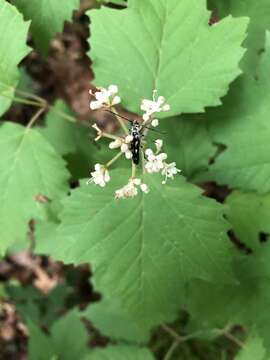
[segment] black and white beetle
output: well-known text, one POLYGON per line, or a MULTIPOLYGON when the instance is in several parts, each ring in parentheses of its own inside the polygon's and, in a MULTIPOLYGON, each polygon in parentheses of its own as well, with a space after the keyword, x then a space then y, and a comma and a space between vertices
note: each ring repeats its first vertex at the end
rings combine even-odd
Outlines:
POLYGON ((131 126, 129 131, 130 135, 132 135, 133 138, 130 144, 130 150, 132 154, 132 160, 135 165, 138 165, 140 160, 141 139, 144 135, 143 133, 144 129, 148 129, 153 131, 160 132, 155 129, 150 128, 146 126, 142 126, 139 121, 135 120, 131 120, 121 115, 114 113, 114 112, 107 109, 106 111, 111 113, 124 119, 130 122, 131 126))
POLYGON ((137 120, 134 120, 130 129, 130 136, 131 134, 133 138, 130 145, 130 150, 132 154, 132 160, 134 164, 138 165, 139 163, 140 157, 141 137, 143 136, 142 131, 143 130, 141 125, 140 124, 137 120))

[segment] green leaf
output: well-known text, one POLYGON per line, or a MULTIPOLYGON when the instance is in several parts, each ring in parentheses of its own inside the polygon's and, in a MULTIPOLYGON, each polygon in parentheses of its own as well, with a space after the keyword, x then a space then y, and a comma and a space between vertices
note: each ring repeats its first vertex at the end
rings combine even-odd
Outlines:
POLYGON ((2 235, 0 245, 0 254, 4 254, 8 247, 14 243, 25 238, 28 227, 28 223, 31 218, 36 218, 43 217, 44 208, 43 204, 37 201, 36 196, 41 194, 51 199, 61 198, 68 190, 68 173, 65 167, 65 163, 55 152, 51 145, 36 131, 13 123, 5 122, 0 126, 0 150, 1 154, 0 166, 2 170, 0 176, 0 186, 2 190, 0 197, 0 230, 2 235))
MULTIPOLYGON (((72 122, 63 117, 63 113, 65 117, 72 116, 72 112, 63 101, 59 100, 50 111, 47 116, 45 127, 40 127, 39 130, 51 144, 59 154, 64 155, 67 162, 68 168, 75 179, 89 176, 92 169, 96 163, 107 163, 115 154, 108 147, 108 140, 100 140, 97 144, 94 140, 96 134, 91 128, 91 122, 89 125, 72 122)), ((117 162, 117 166, 125 167, 127 163, 124 156, 117 162)))
POLYGON ((154 360, 153 356, 149 350, 145 348, 141 348, 133 346, 124 345, 121 345, 117 346, 109 346, 104 349, 98 349, 94 351, 88 356, 83 359, 84 360, 140 360, 154 360))
MULTIPOLYGON (((206 106, 215 106, 220 104, 219 98, 227 93, 229 84, 241 73, 238 64, 244 52, 241 44, 244 39, 248 21, 247 18, 235 19, 228 17, 218 24, 212 27, 208 25, 210 14, 207 10, 205 0, 138 0, 129 2, 129 8, 121 11, 103 7, 101 10, 94 10, 87 12, 91 19, 90 56, 94 63, 95 81, 96 86, 106 86, 112 83, 118 84, 124 106, 133 111, 138 112, 141 98, 152 98, 153 89, 157 89, 159 94, 165 96, 171 107, 170 115, 184 113, 202 112, 206 106)), ((168 117, 168 113, 163 113, 164 117, 168 117)))
POLYGON ((270 33, 267 33, 266 51, 261 57, 257 78, 247 74, 233 86, 232 90, 229 95, 225 98, 224 105, 218 109, 209 111, 208 116, 211 121, 210 128, 212 138, 215 143, 226 145, 226 149, 216 159, 214 163, 210 168, 207 178, 213 180, 221 184, 226 184, 231 187, 238 188, 245 190, 255 190, 260 193, 264 193, 270 191, 270 160, 269 156, 270 148, 270 130, 268 118, 269 113, 270 89, 270 83, 268 79, 268 75, 270 71, 270 33))
POLYGON ((263 344, 263 340, 259 337, 251 336, 247 341, 244 345, 244 346, 234 359, 237 360, 255 360, 253 359, 260 360, 266 360, 266 350, 263 344))
POLYGON ((15 283, 16 284, 8 284, 6 288, 7 288, 7 293, 9 297, 16 305, 16 309, 20 314, 23 320, 32 322, 39 325, 44 327, 49 328, 65 307, 66 303, 67 294, 70 293, 70 289, 67 284, 61 284, 52 289, 47 295, 43 293, 33 286, 21 286, 15 283))
POLYGON ((77 358, 82 360, 89 351, 87 344, 88 338, 86 329, 80 318, 78 311, 73 310, 63 317, 56 321, 51 329, 51 336, 45 335, 37 326, 28 321, 28 325, 30 329, 29 346, 29 352, 30 360, 46 360, 51 359, 54 355, 56 359, 73 360, 77 358))
POLYGON ((80 318, 80 313, 74 309, 66 315, 55 322, 50 332, 50 336, 46 335, 32 322, 28 320, 28 327, 30 331, 29 342, 29 356, 30 360, 41 360, 56 359, 73 360, 77 358, 85 360, 123 360, 154 360, 153 356, 148 349, 134 346, 123 345, 113 346, 109 346, 104 349, 98 349, 92 350, 87 346, 88 336, 86 328, 80 318))
POLYGON ((235 256, 234 269, 238 282, 234 285, 221 285, 222 279, 219 283, 213 284, 200 280, 194 281, 190 284, 186 294, 187 309, 201 326, 199 330, 217 328, 222 329, 231 325, 235 324, 244 326, 247 331, 257 331, 259 336, 263 339, 265 347, 270 355, 270 319, 268 310, 270 305, 270 290, 269 286, 270 274, 270 268, 269 264, 270 254, 270 248, 268 242, 261 251, 248 256, 238 255, 235 256))
POLYGON ((45 126, 39 128, 40 133, 47 139, 59 154, 64 155, 75 152, 76 150, 76 136, 75 132, 78 125, 62 117, 61 112, 67 116, 71 116, 72 114, 68 106, 62 100, 58 100, 53 107, 47 114, 46 119, 45 126))
POLYGON ((212 9, 221 17, 226 16, 230 14, 235 17, 246 16, 250 17, 250 23, 248 29, 248 34, 247 38, 244 43, 244 46, 247 47, 247 51, 242 62, 241 67, 244 69, 249 69, 253 71, 257 64, 258 60, 258 53, 264 48, 265 40, 265 31, 266 29, 270 30, 270 2, 267 0, 260 0, 259 7, 257 2, 253 0, 211 0, 210 3, 212 9))
MULTIPOLYGON (((160 122, 160 128, 164 133, 164 147, 165 151, 168 155, 168 158, 177 163, 177 167, 181 170, 183 175, 190 179, 194 179, 197 174, 207 169, 208 165, 208 159, 214 156, 216 149, 212 144, 212 141, 208 131, 205 119, 195 118, 187 115, 175 118, 169 118, 160 122)), ((148 135, 150 138, 150 131, 148 135)))
POLYGON ((138 327, 136 323, 130 319, 130 317, 125 309, 121 306, 117 300, 111 298, 104 299, 100 302, 92 304, 87 308, 83 315, 90 320, 93 325, 104 335, 112 339, 130 341, 128 342, 146 343, 149 339, 150 335, 148 331, 144 331, 144 329, 138 327))
POLYGON ((159 176, 146 175, 144 181, 150 186, 151 192, 146 196, 141 195, 132 200, 116 201, 113 197, 114 191, 125 184, 129 176, 129 171, 111 171, 112 180, 105 189, 94 186, 87 186, 83 183, 64 203, 64 210, 61 217, 62 222, 57 233, 57 240, 51 244, 47 243, 47 253, 67 263, 91 263, 95 272, 94 280, 96 288, 107 297, 116 298, 131 317, 143 327, 148 326, 172 319, 179 306, 184 282, 192 278, 197 277, 215 281, 216 273, 222 273, 228 282, 231 281, 230 268, 229 242, 226 237, 227 223, 223 220, 222 206, 212 200, 202 197, 200 189, 186 182, 181 176, 163 186, 159 176))
POLYGON ((18 12, 16 8, 4 0, 0 0, 0 12, 1 16, 0 27, 1 38, 0 47, 0 115, 2 115, 9 107, 12 101, 15 89, 19 80, 19 71, 17 66, 20 62, 29 52, 30 48, 26 46, 27 35, 29 26, 29 22, 24 22, 22 15, 18 12))
POLYGON ((78 0, 13 0, 13 2, 26 19, 31 21, 31 30, 35 44, 38 49, 44 56, 47 55, 48 50, 51 39, 56 35, 54 34, 61 32, 63 28, 64 22, 72 19, 72 14, 74 10, 79 8, 80 1, 78 0))
POLYGON ((28 348, 29 356, 29 360, 51 360, 55 354, 52 348, 50 338, 42 332, 38 326, 30 321, 28 322, 29 338, 28 348))
POLYGON ((262 245, 260 242, 260 233, 264 233, 266 235, 270 235, 270 226, 269 222, 270 212, 270 195, 258 195, 254 193, 249 193, 233 192, 226 200, 227 207, 226 209, 226 213, 228 220, 232 225, 233 230, 239 239, 253 249, 253 250, 260 249, 262 245))

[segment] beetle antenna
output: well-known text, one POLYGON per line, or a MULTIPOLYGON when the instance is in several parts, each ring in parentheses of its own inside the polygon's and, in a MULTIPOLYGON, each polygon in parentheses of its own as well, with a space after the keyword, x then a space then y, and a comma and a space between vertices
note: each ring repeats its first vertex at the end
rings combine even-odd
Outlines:
POLYGON ((159 133, 164 135, 165 134, 167 133, 157 130, 157 129, 145 126, 144 128, 145 128, 152 131, 159 133))
POLYGON ((125 117, 110 110, 106 109, 105 111, 106 111, 115 115, 116 116, 118 116, 132 123, 133 123, 133 121, 125 117))

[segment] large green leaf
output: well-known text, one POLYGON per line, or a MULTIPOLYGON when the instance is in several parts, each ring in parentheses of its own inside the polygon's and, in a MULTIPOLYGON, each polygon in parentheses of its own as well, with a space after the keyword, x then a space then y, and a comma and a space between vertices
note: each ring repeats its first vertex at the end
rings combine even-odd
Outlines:
POLYGON ((51 39, 58 33, 62 31, 65 20, 71 20, 73 10, 78 9, 81 0, 11 0, 23 14, 25 18, 31 20, 31 29, 36 46, 41 51, 43 55, 46 55, 48 50, 51 39))
POLYGON ((105 189, 82 184, 64 203, 64 210, 61 217, 62 222, 58 229, 57 239, 43 244, 43 250, 58 259, 68 263, 91 263, 94 270, 94 280, 96 288, 108 297, 116 298, 131 317, 140 324, 149 326, 173 318, 181 300, 182 290, 185 281, 197 277, 215 281, 216 273, 221 273, 230 282, 230 267, 229 242, 226 236, 227 224, 222 217, 222 206, 209 199, 202 197, 200 189, 186 182, 181 176, 164 186, 159 176, 145 176, 145 181, 152 189, 147 196, 139 196, 133 200, 117 201, 113 198, 114 190, 124 185, 130 174, 124 170, 111 172, 112 180, 105 189))
POLYGON ((0 27, 0 33, 2 34, 0 44, 0 116, 7 110, 11 103, 14 92, 14 89, 17 85, 19 78, 19 71, 17 67, 20 61, 26 56, 30 49, 26 46, 26 42, 29 25, 29 22, 25 22, 20 14, 15 7, 11 5, 5 0, 0 0, 0 12, 1 16, 0 27))
POLYGON ((118 346, 108 346, 107 348, 103 349, 98 349, 94 351, 83 359, 84 360, 154 360, 153 356, 149 350, 145 348, 141 348, 133 346, 124 345, 120 345, 118 346))
POLYGON ((87 12, 91 19, 90 56, 94 64, 95 84, 99 86, 106 86, 112 83, 119 85, 124 106, 138 113, 141 98, 152 98, 152 90, 157 89, 159 94, 165 96, 171 106, 170 116, 185 112, 202 112, 206 106, 213 106, 221 104, 219 98, 227 93, 229 84, 239 75, 240 71, 238 64, 244 52, 241 44, 244 39, 247 25, 247 18, 235 19, 228 17, 218 24, 211 27, 208 24, 210 13, 206 10, 206 0, 138 0, 129 2, 129 8, 122 11, 104 8, 87 12))
POLYGON ((262 245, 260 242, 260 233, 263 233, 265 236, 270 234, 270 225, 269 221, 270 215, 270 195, 258 195, 254 193, 248 193, 234 192, 225 200, 228 206, 226 209, 226 213, 228 220, 232 225, 233 230, 239 239, 253 249, 253 250, 260 249, 262 245))
MULTIPOLYGON (((178 169, 181 169, 183 175, 190 179, 194 179, 197 174, 207 169, 208 165, 208 159, 214 156, 216 149, 212 142, 211 138, 208 131, 206 121, 198 116, 197 118, 188 115, 174 118, 169 118, 160 122, 160 128, 164 133, 163 137, 164 141, 164 149, 167 154, 170 161, 176 161, 178 169)), ((149 132, 148 135, 149 137, 153 136, 153 133, 149 132)), ((156 133, 154 138, 157 138, 156 133)))
POLYGON ((247 74, 233 86, 232 90, 225 100, 223 106, 218 109, 213 109, 207 114, 211 121, 210 128, 212 138, 215 143, 220 143, 226 146, 225 151, 220 154, 210 168, 208 178, 216 181, 220 184, 224 184, 245 190, 255 190, 261 193, 266 192, 270 190, 270 160, 269 156, 270 148, 270 128, 268 119, 269 115, 270 87, 269 77, 270 67, 270 33, 267 33, 266 52, 262 55, 258 71, 258 76, 255 79, 253 75, 247 74))
POLYGON ((252 0, 209 0, 210 6, 215 12, 218 16, 222 17, 226 16, 230 14, 236 17, 243 16, 248 16, 250 19, 250 23, 248 29, 248 35, 245 41, 244 46, 248 49, 242 62, 242 68, 247 69, 254 70, 258 61, 258 53, 264 48, 265 40, 265 31, 266 29, 270 30, 270 2, 267 0, 260 0, 259 2, 252 0))
POLYGON ((32 218, 42 217, 44 205, 36 199, 37 195, 43 195, 51 199, 62 197, 68 191, 68 173, 65 167, 65 163, 55 152, 51 145, 36 131, 13 123, 5 122, 0 127, 0 149, 1 155, 0 166, 1 170, 0 179, 1 192, 0 199, 0 228, 1 232, 0 253, 4 254, 6 250, 11 244, 20 240, 24 239, 28 228, 28 221, 32 218))

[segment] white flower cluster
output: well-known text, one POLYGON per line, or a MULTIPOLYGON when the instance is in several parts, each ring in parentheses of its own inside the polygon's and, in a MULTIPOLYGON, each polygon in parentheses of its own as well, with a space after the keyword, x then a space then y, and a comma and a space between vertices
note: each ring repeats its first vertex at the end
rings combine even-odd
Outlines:
POLYGON ((142 183, 141 179, 137 178, 131 178, 130 180, 129 178, 128 184, 127 184, 120 189, 115 191, 115 198, 118 199, 122 199, 127 198, 134 197, 138 195, 138 187, 140 187, 141 191, 147 194, 149 191, 149 190, 148 186, 144 183, 142 183))
POLYGON ((122 153, 124 153, 126 158, 129 159, 133 158, 132 157, 132 154, 129 148, 131 141, 132 143, 133 137, 132 135, 128 135, 123 139, 119 137, 109 144, 109 148, 111 149, 115 149, 120 148, 122 153))
POLYGON ((107 88, 109 89, 103 88, 98 88, 97 92, 93 93, 92 90, 89 91, 90 95, 94 96, 96 100, 90 102, 90 109, 95 110, 100 109, 104 107, 110 107, 118 104, 121 102, 121 98, 117 95, 118 91, 118 87, 115 85, 111 85, 107 88))
POLYGON ((88 181, 87 183, 89 184, 89 183, 93 182, 97 185, 102 186, 100 187, 105 187, 106 183, 110 181, 110 176, 108 171, 105 166, 102 165, 97 163, 95 166, 95 171, 93 172, 91 172, 91 177, 88 181))
MULTIPOLYGON (((133 137, 123 125, 126 134, 122 137, 104 133, 95 123, 93 127, 97 132, 96 142, 102 137, 106 137, 112 140, 109 144, 109 149, 119 149, 120 151, 114 158, 105 165, 95 164, 95 171, 91 172, 91 177, 88 182, 103 187, 111 180, 108 169, 123 153, 127 159, 132 160, 132 151, 133 137)), ((168 163, 166 162, 168 155, 164 152, 162 152, 163 142, 160 138, 155 141, 155 151, 147 147, 145 140, 141 141, 142 145, 141 154, 143 168, 143 172, 150 173, 160 173, 166 178, 162 181, 162 185, 166 183, 168 179, 173 179, 180 171, 176 166, 176 162, 168 163)), ((159 120, 154 118, 155 114, 165 111, 169 111, 170 107, 163 96, 157 96, 157 92, 155 89, 152 100, 142 99, 141 108, 143 112, 140 134, 146 135, 149 123, 156 128, 159 124, 159 120)), ((93 93, 90 90, 90 94, 96 99, 90 102, 90 108, 94 110, 102 108, 113 108, 113 106, 120 103, 121 99, 117 94, 118 90, 117 85, 110 85, 107 89, 103 88, 99 88, 97 92, 93 93)), ((115 199, 131 198, 137 196, 140 190, 146 194, 149 192, 148 186, 139 178, 135 176, 136 170, 136 166, 132 161, 132 175, 127 184, 115 191, 115 199)), ((119 116, 116 112, 116 116, 119 121, 119 116)), ((115 114, 116 109, 113 109, 115 114)))
POLYGON ((176 164, 175 162, 169 163, 171 164, 166 163, 167 155, 166 153, 160 153, 163 144, 162 140, 159 139, 155 141, 156 147, 156 153, 154 153, 152 149, 149 149, 149 148, 145 150, 145 154, 147 158, 147 162, 145 164, 145 170, 149 173, 156 173, 161 172, 162 175, 165 176, 165 180, 162 181, 162 184, 165 184, 168 178, 173 179, 175 175, 181 171, 181 170, 177 169, 176 164))
MULTIPOLYGON (((165 112, 170 111, 170 107, 166 102, 165 98, 162 96, 157 97, 157 92, 155 89, 153 92, 153 100, 143 99, 141 105, 141 110, 145 112, 144 113, 142 117, 145 122, 146 122, 152 118, 155 113, 165 112)), ((153 118, 152 122, 152 126, 158 126, 158 120, 153 118)))

